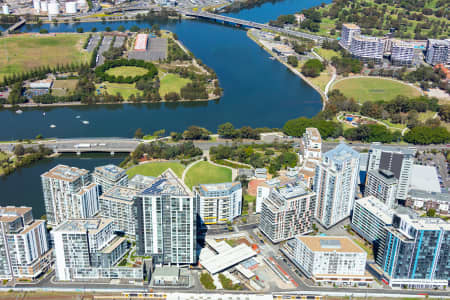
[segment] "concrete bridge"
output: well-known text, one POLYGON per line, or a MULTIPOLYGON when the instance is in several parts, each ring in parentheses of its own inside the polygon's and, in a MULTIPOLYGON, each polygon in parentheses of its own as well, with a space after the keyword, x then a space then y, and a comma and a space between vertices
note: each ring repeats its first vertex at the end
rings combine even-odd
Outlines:
POLYGON ((11 32, 13 32, 17 29, 24 25, 26 23, 26 19, 22 17, 21 17, 19 21, 11 26, 3 32, 5 32, 7 34, 11 32))
POLYGON ((264 29, 295 37, 308 39, 313 40, 318 43, 320 43, 325 40, 331 41, 332 39, 320 36, 297 31, 272 26, 265 24, 239 19, 221 15, 202 11, 197 12, 185 10, 178 10, 178 12, 186 16, 195 17, 201 19, 211 20, 225 24, 229 24, 235 26, 245 28, 249 28, 264 29))

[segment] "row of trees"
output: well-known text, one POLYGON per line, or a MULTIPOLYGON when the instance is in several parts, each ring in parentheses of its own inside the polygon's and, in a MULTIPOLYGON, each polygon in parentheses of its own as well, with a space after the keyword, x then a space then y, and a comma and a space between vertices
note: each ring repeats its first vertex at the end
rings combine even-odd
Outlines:
POLYGON ((14 172, 16 169, 28 166, 52 154, 53 152, 52 150, 40 144, 38 147, 25 147, 21 144, 15 146, 13 153, 17 156, 15 160, 11 160, 7 158, 0 162, 4 175, 8 175, 14 172))
POLYGON ((154 64, 142 60, 130 59, 118 59, 116 60, 108 60, 103 64, 95 69, 95 74, 98 79, 102 81, 114 82, 121 83, 134 83, 141 79, 153 79, 157 75, 158 71, 154 64), (148 70, 147 74, 135 76, 126 76, 128 77, 120 76, 116 76, 108 74, 106 70, 122 66, 130 66, 144 68, 148 70))
POLYGON ((250 139, 259 140, 260 138, 260 132, 256 129, 254 129, 248 126, 245 126, 240 129, 236 129, 231 123, 227 122, 219 126, 218 129, 217 133, 218 133, 220 137, 227 139, 234 139, 238 138, 243 139, 250 139))

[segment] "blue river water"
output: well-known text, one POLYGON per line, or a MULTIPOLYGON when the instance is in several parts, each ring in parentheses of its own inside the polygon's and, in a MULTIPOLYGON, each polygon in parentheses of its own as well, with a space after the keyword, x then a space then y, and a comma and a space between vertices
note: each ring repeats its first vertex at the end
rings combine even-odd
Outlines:
MULTIPOLYGON (((24 113, 19 115, 9 110, 0 111, 0 140, 7 140, 33 137, 39 134, 50 137, 132 136, 136 128, 141 128, 147 133, 164 127, 167 131, 181 131, 193 124, 205 127, 215 131, 218 125, 228 121, 238 126, 249 125, 255 127, 263 126, 280 127, 289 119, 301 116, 314 116, 320 109, 322 104, 318 93, 279 63, 269 59, 269 55, 246 36, 246 32, 240 29, 213 23, 193 20, 161 24, 161 27, 176 32, 180 40, 200 59, 215 70, 224 89, 224 96, 218 101, 175 104, 99 105, 37 109, 24 109, 24 113), (81 120, 90 120, 90 125, 82 125, 76 115, 81 115, 81 120), (50 129, 49 124, 55 124, 56 128, 50 129)), ((82 155, 81 157, 69 156, 43 160, 27 168, 23 168, 8 176, 0 178, 0 206, 9 205, 25 205, 33 207, 35 217, 40 217, 45 213, 40 178, 41 174, 60 163, 92 170, 96 166, 109 163, 119 164, 124 157, 82 155)), ((254 8, 230 14, 235 17, 262 22, 266 22, 280 15, 297 12, 304 8, 318 5, 325 1, 311 0, 286 0, 277 2, 270 2, 254 8)), ((50 32, 71 32, 80 26, 89 32, 94 26, 100 31, 108 26, 114 29, 123 24, 128 28, 137 23, 133 21, 128 22, 96 23, 44 25, 50 32)), ((23 31, 39 31, 38 27, 23 27, 23 31)), ((141 27, 152 25, 145 23, 139 23, 141 27)))
MULTIPOLYGON (((190 125, 199 125, 215 131, 220 124, 230 122, 239 127, 246 125, 254 127, 282 127, 287 120, 301 116, 311 117, 320 111, 322 105, 320 96, 316 91, 278 62, 270 59, 267 53, 246 36, 246 31, 232 27, 211 22, 194 20, 185 20, 163 23, 161 27, 175 32, 183 43, 200 59, 215 70, 225 93, 220 100, 204 102, 110 105, 97 105, 70 107, 58 107, 34 109, 24 109, 24 114, 18 115, 11 110, 0 111, 0 127, 9 129, 0 131, 0 140, 23 138, 32 138, 39 134, 48 137, 71 137, 114 136, 131 137, 137 128, 142 128, 145 133, 164 128, 167 132, 182 131, 190 125), (76 115, 81 115, 81 120, 88 120, 91 124, 83 125, 76 115), (50 124, 55 124, 57 128, 50 128, 50 124), (44 118, 42 111, 47 111, 44 118)), ((257 7, 230 14, 235 17, 264 22, 274 19, 281 14, 297 12, 304 8, 318 5, 324 1, 312 0, 287 0, 273 3, 269 2, 257 7)), ((108 27, 114 29, 121 25, 129 28, 136 24, 142 28, 151 24, 132 21, 119 22, 68 24, 45 24, 41 27, 53 32, 74 32, 78 26, 89 32, 95 26, 99 31, 108 27)), ((37 26, 23 26, 22 31, 39 31, 37 26)))

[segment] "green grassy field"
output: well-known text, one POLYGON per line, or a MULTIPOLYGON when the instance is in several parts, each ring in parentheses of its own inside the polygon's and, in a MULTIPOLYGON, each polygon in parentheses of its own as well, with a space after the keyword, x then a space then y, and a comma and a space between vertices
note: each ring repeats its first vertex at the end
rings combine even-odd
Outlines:
POLYGON ((157 162, 153 163, 149 163, 138 165, 126 171, 130 179, 137 174, 148 176, 152 176, 156 177, 169 168, 170 168, 181 178, 182 174, 184 170, 184 166, 179 163, 173 162, 157 162))
POLYGON ((223 167, 218 167, 209 163, 210 162, 203 161, 196 164, 190 168, 186 175, 185 180, 186 185, 191 188, 201 183, 203 184, 216 183, 230 182, 232 179, 232 172, 230 169, 223 167))
POLYGON ((118 67, 115 67, 107 70, 105 73, 109 75, 119 77, 117 76, 129 77, 140 76, 144 75, 148 73, 148 70, 144 68, 140 67, 128 66, 122 66, 118 67))
POLYGON ((97 90, 101 86, 105 87, 100 89, 100 93, 102 94, 106 92, 111 95, 116 95, 120 93, 124 99, 128 99, 132 94, 136 95, 136 96, 141 94, 141 91, 136 88, 135 89, 135 84, 115 83, 104 82, 101 84, 97 84, 96 86, 97 90))
POLYGON ((358 102, 363 103, 367 101, 391 100, 399 95, 410 97, 420 96, 420 93, 417 89, 406 84, 391 80, 378 78, 348 78, 340 81, 334 84, 332 89, 339 89, 346 97, 353 97, 358 102))
POLYGON ((331 58, 335 56, 340 57, 342 56, 341 53, 330 49, 326 49, 318 47, 313 50, 320 56, 326 60, 331 61, 331 58))
POLYGON ((55 80, 53 83, 52 90, 52 94, 56 96, 64 96, 75 90, 76 86, 77 86, 78 80, 74 79, 70 79, 66 80, 55 80))
POLYGON ((180 93, 181 88, 191 81, 190 79, 180 77, 179 75, 169 73, 164 76, 160 76, 160 87, 159 91, 162 98, 163 97, 168 93, 171 92, 175 92, 180 93))
POLYGON ((58 34, 54 36, 48 35, 38 36, 40 35, 21 35, 2 38, 0 41, 0 79, 7 75, 28 70, 42 66, 55 66, 58 64, 88 62, 90 55, 88 52, 82 49, 83 45, 87 38, 87 34, 58 34))

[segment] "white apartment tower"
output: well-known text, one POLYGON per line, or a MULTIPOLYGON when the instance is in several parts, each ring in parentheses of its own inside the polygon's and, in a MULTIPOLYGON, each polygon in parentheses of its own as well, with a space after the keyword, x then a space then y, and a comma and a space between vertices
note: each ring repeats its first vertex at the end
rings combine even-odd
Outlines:
POLYGON ((80 169, 63 165, 58 165, 41 176, 46 212, 48 223, 51 225, 58 225, 71 218, 88 218, 93 216, 98 213, 99 209, 98 199, 99 193, 99 189, 98 185, 91 182, 91 177, 88 171, 84 169, 80 169))
POLYGON ((398 180, 395 176, 394 173, 388 170, 379 169, 377 170, 372 170, 367 173, 367 177, 365 186, 364 195, 366 197, 371 195, 377 198, 383 202, 388 208, 394 208, 397 191, 398 180))
POLYGON ((306 128, 305 132, 303 136, 304 154, 304 159, 306 160, 311 159, 316 160, 320 160, 321 158, 322 139, 319 130, 316 128, 306 128))
POLYGON ((428 39, 427 46, 426 55, 426 59, 425 59, 428 64, 434 65, 442 63, 443 64, 450 64, 450 39, 442 40, 428 39))
POLYGON ((369 153, 369 157, 367 171, 376 170, 381 169, 391 171, 394 175, 398 182, 396 197, 398 199, 405 200, 407 197, 409 187, 416 148, 411 147, 407 148, 401 147, 384 146, 379 143, 373 143, 370 148, 369 153))
POLYGON ((353 206, 356 194, 356 189, 358 184, 359 170, 359 153, 342 142, 334 149, 327 152, 323 155, 322 162, 316 167, 316 171, 314 183, 314 190, 317 195, 317 200, 315 217, 321 224, 327 228, 331 227, 345 218, 350 216, 353 206))
POLYGON ((100 207, 99 215, 104 218, 112 219, 115 231, 120 231, 130 236, 135 236, 135 227, 136 225, 134 213, 134 200, 140 190, 122 186, 115 186, 101 195, 99 199, 100 207))
POLYGON ((339 42, 342 47, 346 49, 350 49, 351 43, 354 36, 358 35, 362 32, 361 31, 359 26, 355 24, 344 24, 342 25, 341 34, 341 38, 339 42))
POLYGON ((285 176, 280 176, 263 182, 259 184, 257 188, 256 205, 256 210, 255 208, 256 213, 260 213, 262 208, 262 203, 264 199, 265 198, 269 196, 270 192, 272 189, 277 187, 279 188, 284 186, 290 183, 294 183, 296 180, 292 178, 285 176))
POLYGON ((234 218, 240 216, 242 209, 242 188, 240 182, 229 182, 231 183, 207 184, 201 184, 195 188, 195 192, 198 210, 198 213, 204 224, 222 224, 233 221, 234 218))
POLYGON ((382 39, 376 37, 372 37, 360 35, 356 35, 352 38, 349 52, 355 57, 361 60, 370 61, 370 60, 377 61, 381 61, 383 57, 384 51, 384 45, 385 41, 382 39))
POLYGON ((136 233, 136 239, 137 253, 140 255, 151 255, 155 263, 174 264, 192 264, 196 262, 196 221, 197 215, 196 202, 193 194, 189 188, 176 175, 170 168, 160 175, 150 187, 142 191, 135 199, 136 233))
POLYGON ((15 207, 9 206, 7 207, 0 207, 0 279, 5 279, 10 280, 15 278, 22 279, 35 279, 48 270, 51 265, 51 252, 48 239, 48 234, 44 220, 34 220, 31 207, 15 207))
POLYGON ((100 194, 106 192, 110 189, 115 186, 128 186, 128 177, 124 169, 112 164, 108 164, 110 165, 100 166, 95 168, 92 175, 94 183, 98 184, 100 187, 100 194))
POLYGON ((404 65, 408 66, 413 64, 414 54, 414 44, 402 41, 396 40, 395 39, 392 43, 391 56, 391 62, 395 65, 404 65))
POLYGON ((316 196, 303 182, 299 181, 298 182, 290 183, 282 187, 271 189, 270 194, 263 200, 259 228, 272 242, 277 243, 294 237, 300 234, 306 234, 312 230, 312 226, 315 208, 316 196))

